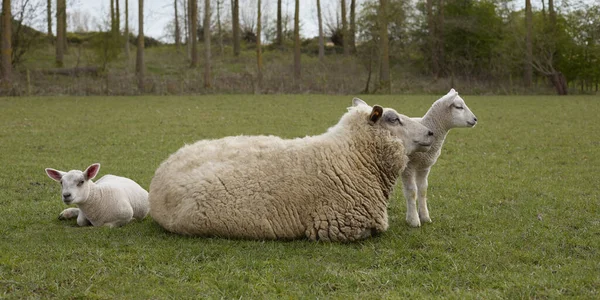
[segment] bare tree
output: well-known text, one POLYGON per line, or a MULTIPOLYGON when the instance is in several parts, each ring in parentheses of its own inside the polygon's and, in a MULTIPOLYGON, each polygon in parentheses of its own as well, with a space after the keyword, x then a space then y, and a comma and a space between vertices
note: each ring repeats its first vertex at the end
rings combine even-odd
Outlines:
POLYGON ((128 62, 130 57, 129 28, 129 7, 128 0, 125 0, 125 29, 124 33, 125 39, 125 51, 126 57, 128 60, 128 62))
POLYGON ((524 68, 525 68, 524 73, 524 86, 528 88, 531 87, 532 82, 533 68, 532 70, 533 57, 532 50, 533 52, 532 39, 532 11, 531 0, 525 0, 525 13, 526 35, 526 53, 525 58, 526 60, 524 68))
POLYGON ((12 47, 11 43, 12 37, 12 29, 11 0, 3 0, 2 5, 2 31, 1 50, 2 76, 2 80, 5 84, 11 82, 12 76, 12 47))
POLYGON ((276 43, 279 47, 283 45, 283 38, 282 17, 282 0, 277 0, 277 9, 276 30, 276 43))
POLYGON ((144 9, 143 0, 138 0, 138 29, 137 48, 136 67, 136 71, 138 78, 138 88, 140 93, 144 93, 144 73, 145 71, 144 60, 144 9))
POLYGON ((57 0, 57 12, 56 10, 57 25, 56 36, 57 34, 56 49, 56 65, 59 67, 63 67, 64 63, 64 57, 66 41, 66 0, 57 0))
POLYGON ((204 87, 208 89, 212 87, 211 76, 211 36, 210 31, 211 19, 211 15, 210 4, 211 0, 205 0, 204 21, 203 26, 205 54, 204 77, 204 87))
POLYGON ((176 49, 179 53, 180 50, 180 30, 178 16, 178 7, 177 0, 174 0, 174 22, 175 28, 174 37, 175 41, 176 49))
POLYGON ((257 35, 256 39, 257 67, 257 90, 260 91, 262 86, 262 57, 261 32, 262 28, 260 27, 262 26, 261 19, 261 0, 258 0, 257 7, 257 31, 256 35, 257 35))
POLYGON ((52 0, 47 0, 47 32, 48 38, 51 44, 53 42, 52 23, 52 0))
POLYGON ((198 13, 197 0, 189 0, 189 5, 188 9, 190 10, 190 32, 191 54, 191 68, 196 68, 198 64, 198 54, 197 43, 198 39, 197 37, 197 33, 198 13))
POLYGON ((116 9, 115 14, 115 32, 118 37, 120 34, 120 10, 119 1, 121 0, 115 0, 116 9))
POLYGON ((295 0, 295 5, 294 28, 294 76, 296 80, 300 80, 301 76, 301 54, 300 50, 299 17, 299 4, 300 0, 295 0))
POLYGON ((322 62, 324 61, 324 40, 323 25, 321 9, 321 5, 320 0, 317 0, 317 11, 318 17, 319 37, 319 48, 318 53, 319 61, 322 62))
POLYGON ((380 5, 379 8, 380 34, 380 75, 379 80, 381 89, 387 94, 391 93, 390 73, 389 56, 389 49, 388 26, 388 18, 387 14, 388 10, 388 0, 379 0, 380 5))
POLYGON ((233 46, 234 56, 239 56, 241 50, 240 47, 240 27, 239 4, 239 0, 232 0, 232 22, 233 42, 233 46))
POLYGON ((217 7, 217 26, 218 36, 217 41, 219 49, 219 55, 223 55, 224 53, 223 38, 222 30, 221 17, 221 8, 223 4, 223 0, 218 0, 216 1, 217 7))
POLYGON ((342 37, 343 51, 344 55, 349 55, 350 51, 349 50, 349 39, 348 28, 347 19, 346 4, 345 0, 341 0, 341 11, 342 31, 342 37))
POLYGON ((111 31, 114 35, 115 29, 115 24, 116 26, 115 17, 115 11, 114 4, 115 0, 110 0, 110 25, 111 31))
POLYGON ((356 0, 351 0, 350 9, 350 19, 349 38, 349 42, 350 52, 352 53, 356 53, 356 0))

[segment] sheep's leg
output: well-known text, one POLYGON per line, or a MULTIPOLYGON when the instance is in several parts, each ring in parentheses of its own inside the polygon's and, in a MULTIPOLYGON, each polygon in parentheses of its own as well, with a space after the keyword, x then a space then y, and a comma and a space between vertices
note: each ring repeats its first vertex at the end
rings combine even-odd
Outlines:
POLYGON ((60 213, 58 217, 59 220, 65 220, 74 218, 78 217, 80 210, 77 208, 67 208, 60 213))
POLYGON ((409 170, 405 170, 402 175, 403 191, 407 203, 406 222, 412 227, 418 227, 421 225, 417 209, 417 187, 415 181, 415 177, 414 173, 409 170))
POLYGON ((419 219, 420 219, 421 223, 431 223, 432 221, 429 215, 427 204, 427 200, 428 180, 429 169, 421 170, 417 171, 416 178, 416 182, 418 191, 417 195, 419 219))
POLYGON ((84 226, 88 226, 92 225, 90 221, 87 218, 83 212, 79 211, 79 214, 77 218, 77 223, 78 225, 83 227, 84 226))

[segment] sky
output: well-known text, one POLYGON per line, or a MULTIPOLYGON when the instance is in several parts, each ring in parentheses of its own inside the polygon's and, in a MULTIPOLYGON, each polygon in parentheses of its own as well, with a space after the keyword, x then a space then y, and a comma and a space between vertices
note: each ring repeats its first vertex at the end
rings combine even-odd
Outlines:
MULTIPOLYGON (((144 0, 145 23, 144 30, 145 35, 164 40, 166 35, 165 29, 168 23, 172 21, 174 13, 173 0, 144 0)), ((75 14, 81 16, 80 19, 88 23, 92 30, 96 30, 100 22, 108 17, 110 1, 106 0, 67 0, 68 6, 68 15, 75 14)), ((318 36, 318 29, 316 0, 300 0, 301 35, 305 37, 318 36)), ((324 22, 334 19, 334 12, 339 6, 339 0, 321 0, 322 11, 324 22)), ((256 12, 256 0, 240 0, 240 18, 252 19, 256 12)), ((277 0, 262 0, 263 12, 263 18, 267 17, 273 21, 276 17, 277 0)), ((129 0, 129 18, 130 28, 137 30, 137 22, 138 0, 129 0)), ((283 14, 287 14, 293 18, 294 12, 294 0, 282 0, 283 14)), ((223 15, 225 19, 230 19, 230 0, 222 0, 225 4, 223 15)), ((124 15, 125 0, 120 0, 120 11, 124 15)), ((212 0, 212 10, 216 9, 216 0, 212 0)), ((204 0, 198 0, 198 5, 204 7, 204 0)), ((183 10, 181 5, 179 9, 180 15, 183 10)), ((358 0, 357 5, 364 1, 358 0)), ((120 21, 123 27, 124 21, 120 21)))

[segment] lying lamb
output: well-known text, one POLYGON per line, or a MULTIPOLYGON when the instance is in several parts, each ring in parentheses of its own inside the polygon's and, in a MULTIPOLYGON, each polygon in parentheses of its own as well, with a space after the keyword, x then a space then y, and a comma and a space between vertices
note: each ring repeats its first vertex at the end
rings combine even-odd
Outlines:
POLYGON ((419 227, 422 222, 431 222, 427 205, 428 174, 440 155, 444 141, 450 129, 464 127, 474 127, 477 122, 477 118, 466 105, 464 101, 453 88, 448 94, 437 100, 422 118, 412 118, 430 129, 434 132, 434 141, 432 146, 428 151, 415 153, 409 155, 410 160, 402 175, 403 190, 407 203, 407 209, 406 220, 409 225, 413 227, 419 227))
POLYGON ((62 199, 65 204, 75 204, 79 208, 67 208, 59 215, 59 219, 69 219, 77 217, 77 225, 82 226, 92 225, 113 227, 125 225, 133 219, 142 220, 149 212, 148 192, 131 179, 112 175, 105 175, 94 183, 92 179, 96 176, 100 168, 100 164, 96 163, 88 167, 85 171, 74 170, 64 172, 49 168, 45 169, 48 176, 56 181, 60 182, 62 186, 62 199))
POLYGON ((341 241, 356 241, 388 229, 387 205, 394 186, 408 160, 407 154, 429 150, 434 134, 424 126, 391 109, 378 106, 371 107, 359 99, 354 99, 353 105, 337 124, 321 135, 287 140, 272 136, 249 136, 231 137, 215 140, 204 140, 182 147, 159 166, 150 185, 150 214, 155 221, 171 232, 190 235, 256 239, 294 239, 306 237, 312 240, 341 241))

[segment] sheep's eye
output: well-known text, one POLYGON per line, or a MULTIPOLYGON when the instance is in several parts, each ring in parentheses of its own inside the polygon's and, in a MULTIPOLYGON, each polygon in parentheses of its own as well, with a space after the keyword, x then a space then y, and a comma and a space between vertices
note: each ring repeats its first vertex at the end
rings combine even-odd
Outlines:
POLYGON ((77 185, 77 186, 81 186, 84 182, 83 180, 80 180, 77 185))
POLYGON ((454 105, 455 108, 461 110, 464 108, 461 106, 454 105))
POLYGON ((399 118, 395 118, 394 121, 395 123, 396 121, 399 125, 403 126, 403 124, 399 118))

